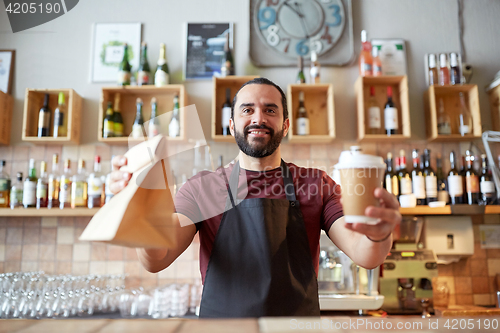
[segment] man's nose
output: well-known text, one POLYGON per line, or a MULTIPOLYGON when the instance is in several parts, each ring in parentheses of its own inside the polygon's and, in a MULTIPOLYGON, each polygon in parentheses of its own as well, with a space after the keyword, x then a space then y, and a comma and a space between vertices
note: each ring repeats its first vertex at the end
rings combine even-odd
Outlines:
POLYGON ((258 125, 265 124, 267 120, 266 119, 264 110, 260 109, 262 108, 257 108, 254 113, 252 119, 252 124, 256 124, 258 125))

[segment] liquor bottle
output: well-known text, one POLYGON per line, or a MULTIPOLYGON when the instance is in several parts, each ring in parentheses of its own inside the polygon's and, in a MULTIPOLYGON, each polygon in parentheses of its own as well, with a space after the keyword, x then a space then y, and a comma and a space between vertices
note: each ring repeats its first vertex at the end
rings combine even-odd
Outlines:
POLYGON ((104 185, 105 193, 105 204, 109 202, 114 195, 111 191, 110 189, 111 179, 111 172, 107 174, 105 180, 105 187, 104 185))
POLYGON ((10 176, 4 171, 4 168, 6 164, 6 160, 1 160, 0 163, 0 207, 9 207, 10 192, 11 184, 10 176))
POLYGON ((101 163, 100 156, 95 156, 94 165, 94 171, 89 175, 88 180, 88 208, 101 207, 104 205, 105 199, 105 183, 106 179, 105 175, 101 171, 101 163))
POLYGON ((297 76, 296 83, 298 84, 302 84, 306 83, 306 81, 303 69, 304 68, 303 61, 303 57, 299 56, 298 60, 298 64, 299 70, 297 76))
POLYGON ((47 165, 45 161, 41 161, 40 172, 40 176, 37 181, 36 188, 36 207, 37 209, 42 208, 46 208, 48 205, 48 190, 47 169, 47 165))
POLYGON ((88 191, 87 176, 85 170, 85 163, 83 159, 79 159, 78 164, 78 169, 77 174, 73 175, 71 183, 71 208, 82 207, 86 207, 88 198, 88 191))
POLYGON ((423 171, 425 178, 426 202, 428 204, 431 202, 438 200, 438 186, 436 173, 435 173, 430 164, 431 158, 431 153, 429 149, 424 149, 423 161, 424 165, 423 171))
POLYGON ((147 43, 143 41, 142 46, 140 63, 139 67, 138 72, 137 84, 140 86, 145 85, 149 85, 150 83, 150 76, 151 76, 149 63, 147 57, 147 43))
POLYGON ((38 137, 46 137, 50 135, 51 114, 51 110, 49 108, 49 94, 45 94, 43 107, 39 110, 38 127, 38 137))
POLYGON ((232 53, 230 47, 230 36, 229 32, 227 33, 226 34, 226 38, 224 46, 224 56, 222 57, 221 70, 221 77, 227 77, 225 76, 235 75, 234 68, 234 61, 232 53))
POLYGON ((387 167, 386 172, 384 178, 385 179, 384 184, 384 188, 390 193, 391 193, 397 197, 399 196, 399 181, 396 173, 393 169, 393 160, 392 153, 388 152, 390 153, 387 153, 387 167))
POLYGON ((63 92, 60 92, 58 96, 58 105, 54 112, 54 118, 53 137, 67 137, 67 110, 65 102, 65 96, 63 92))
POLYGON ((299 105, 297 113, 297 118, 296 122, 297 130, 297 135, 309 135, 310 133, 309 120, 307 113, 307 111, 304 105, 304 92, 300 90, 299 95, 299 105))
POLYGON ((481 195, 480 199, 479 204, 484 205, 490 205, 495 203, 496 199, 495 193, 496 193, 495 183, 494 183, 492 174, 488 167, 487 155, 483 154, 481 155, 482 163, 482 168, 480 178, 480 189, 481 195))
POLYGON ((124 52, 122 60, 119 66, 118 83, 119 85, 123 86, 130 85, 131 81, 131 65, 129 64, 128 47, 128 46, 125 42, 124 47, 124 52))
POLYGON ((466 165, 467 163, 466 172, 466 186, 467 202, 469 205, 478 204, 480 196, 480 190, 479 177, 473 166, 474 157, 468 149, 466 152, 466 165))
POLYGON ((466 105, 464 95, 461 91, 459 94, 460 104, 460 109, 458 117, 458 123, 459 133, 463 136, 467 135, 472 134, 472 130, 473 126, 472 119, 469 111, 466 105))
POLYGON ((169 84, 169 70, 166 58, 166 46, 164 43, 160 43, 160 53, 159 58, 157 64, 157 68, 155 74, 154 80, 155 86, 164 86, 169 84))
POLYGON ((148 124, 148 138, 152 138, 160 133, 160 124, 159 119, 157 113, 157 100, 154 96, 151 100, 151 113, 150 120, 148 124))
POLYGON ((412 187, 413 193, 416 197, 417 201, 417 205, 425 205, 426 203, 425 177, 423 171, 420 167, 419 162, 419 154, 417 148, 412 151, 413 166, 412 175, 412 187))
POLYGON ((52 170, 48 177, 48 201, 47 208, 59 207, 59 196, 60 186, 59 188, 60 181, 58 155, 54 153, 52 160, 52 170))
POLYGON ((134 138, 139 139, 144 137, 143 132, 143 125, 144 123, 142 109, 143 103, 141 98, 137 98, 136 103, 137 112, 136 113, 136 117, 134 123, 132 127, 132 134, 131 132, 132 138, 134 138))
POLYGON ((120 110, 120 94, 116 92, 115 97, 113 113, 113 133, 114 137, 122 137, 124 136, 123 131, 123 119, 120 110))
POLYGON ((230 123, 229 121, 231 117, 231 102, 230 95, 231 91, 229 87, 226 90, 226 99, 222 107, 221 117, 222 131, 222 135, 227 136, 227 135, 231 135, 230 130, 230 123))
POLYGON ((10 207, 13 209, 17 207, 22 207, 23 205, 23 184, 22 180, 23 176, 23 173, 19 172, 18 172, 16 176, 17 181, 12 185, 10 192, 10 207))
POLYGON ((398 111, 394 104, 392 100, 392 87, 388 85, 387 90, 387 101, 385 105, 384 114, 384 121, 386 133, 388 136, 393 135, 398 133, 398 111))
POLYGON ((438 84, 438 74, 436 66, 436 58, 435 54, 430 54, 429 57, 429 69, 428 71, 429 85, 433 85, 438 84))
POLYGON ((60 209, 67 208, 71 207, 71 169, 70 160, 66 159, 64 163, 64 171, 60 178, 59 205, 60 209))
POLYGON ((179 98, 176 94, 174 97, 174 107, 172 116, 169 125, 169 137, 173 137, 172 138, 181 136, 180 135, 180 117, 179 102, 179 98))
POLYGON ((373 66, 372 65, 373 71, 373 76, 382 76, 382 65, 381 60, 379 56, 379 50, 377 46, 373 46, 372 48, 373 66))
POLYGON ((402 195, 411 194, 412 192, 412 182, 411 175, 408 171, 406 167, 406 159, 405 152, 404 150, 400 150, 400 158, 399 156, 400 167, 398 173, 399 186, 400 194, 402 195))
POLYGON ((436 171, 437 182, 438 192, 438 201, 443 201, 447 203, 449 203, 449 195, 447 189, 447 181, 442 168, 442 159, 441 154, 438 153, 436 161, 437 170, 436 171))
POLYGON ((23 189, 23 204, 24 208, 36 207, 36 189, 37 181, 35 163, 35 159, 29 159, 29 176, 25 179, 23 189))
POLYGON ((449 71, 447 65, 447 58, 446 54, 442 53, 441 55, 440 53, 440 64, 439 71, 438 75, 439 85, 446 85, 450 83, 449 80, 449 71))
POLYGON ((457 54, 455 53, 451 53, 450 56, 450 84, 454 85, 457 84, 461 84, 461 77, 459 68, 458 63, 457 54))
POLYGON ((103 138, 107 138, 114 137, 114 121, 113 123, 114 115, 112 105, 113 104, 109 101, 107 104, 107 108, 105 117, 103 123, 103 138))
POLYGON ((320 83, 320 68, 321 68, 320 64, 317 59, 317 54, 315 50, 311 51, 311 58, 310 77, 311 77, 310 81, 312 84, 316 84, 320 83))
POLYGON ((448 174, 447 181, 448 179, 448 188, 450 199, 451 205, 458 204, 463 204, 463 178, 457 168, 458 162, 456 158, 455 152, 451 151, 450 154, 450 166, 451 168, 448 174))
POLYGON ((450 117, 445 111, 445 110, 442 98, 440 98, 439 101, 439 109, 437 122, 438 124, 438 134, 441 135, 450 135, 451 133, 451 122, 450 117))
POLYGON ((368 134, 380 134, 382 129, 381 122, 381 111, 376 98, 375 97, 375 89, 372 85, 370 88, 370 96, 367 102, 367 106, 368 106, 367 110, 368 116, 367 114, 368 122, 368 134))
POLYGON ((373 59, 371 53, 372 48, 371 43, 367 39, 367 34, 366 30, 362 30, 361 35, 361 50, 359 58, 359 70, 360 76, 373 76, 373 71, 372 67, 373 65, 373 59))
POLYGON ((462 177, 463 193, 463 202, 464 204, 467 203, 466 183, 466 160, 465 156, 460 154, 460 160, 461 162, 459 172, 462 177))

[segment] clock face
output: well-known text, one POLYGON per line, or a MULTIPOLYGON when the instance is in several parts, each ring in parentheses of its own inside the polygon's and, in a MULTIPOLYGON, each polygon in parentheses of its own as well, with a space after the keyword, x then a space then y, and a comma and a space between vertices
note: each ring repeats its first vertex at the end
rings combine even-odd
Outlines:
POLYGON ((346 25, 346 12, 342 0, 258 0, 255 4, 252 17, 253 28, 259 37, 260 41, 282 56, 295 59, 300 56, 308 58, 313 50, 320 56, 332 50, 342 36, 346 25))

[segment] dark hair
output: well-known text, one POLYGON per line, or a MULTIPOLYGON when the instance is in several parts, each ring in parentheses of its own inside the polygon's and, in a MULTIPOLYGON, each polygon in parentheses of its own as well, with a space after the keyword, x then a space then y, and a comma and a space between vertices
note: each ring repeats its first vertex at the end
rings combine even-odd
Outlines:
POLYGON ((277 89, 280 93, 281 94, 284 120, 288 119, 288 113, 286 96, 282 89, 276 84, 267 78, 260 77, 252 80, 248 81, 241 86, 235 95, 231 106, 231 118, 234 122, 234 109, 238 94, 241 89, 246 86, 252 84, 260 84, 272 86, 277 89))

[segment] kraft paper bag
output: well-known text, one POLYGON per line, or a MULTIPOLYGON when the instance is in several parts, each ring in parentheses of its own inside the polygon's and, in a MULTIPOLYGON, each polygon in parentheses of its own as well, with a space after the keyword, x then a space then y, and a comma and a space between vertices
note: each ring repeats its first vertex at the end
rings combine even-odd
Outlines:
POLYGON ((167 139, 163 135, 159 135, 154 138, 143 142, 130 149, 125 155, 129 164, 120 170, 132 173, 132 177, 127 186, 115 196, 96 213, 80 237, 80 241, 99 241, 129 247, 154 248, 170 248, 176 245, 173 223, 174 204, 171 192, 169 188, 167 175, 171 174, 168 159, 167 139))

